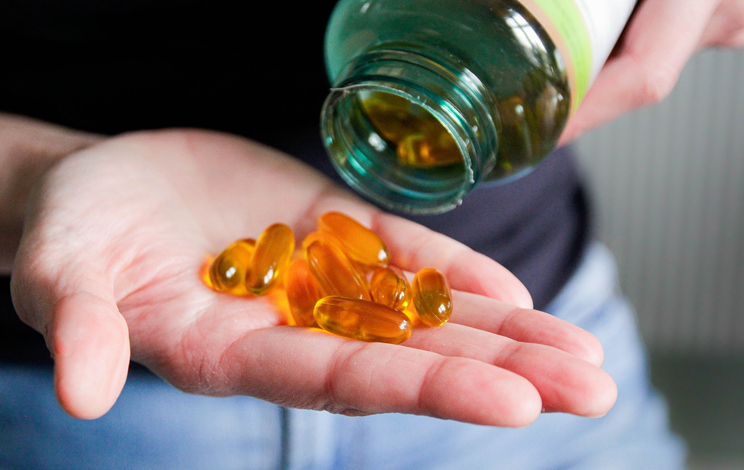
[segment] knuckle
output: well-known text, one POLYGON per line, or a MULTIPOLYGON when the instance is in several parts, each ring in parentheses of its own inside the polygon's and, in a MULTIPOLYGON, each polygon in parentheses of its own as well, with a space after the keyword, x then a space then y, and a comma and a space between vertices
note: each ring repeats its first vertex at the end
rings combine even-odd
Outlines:
POLYGON ((710 42, 714 46, 737 48, 744 46, 744 0, 729 0, 720 4, 716 12, 715 16, 718 21, 711 22, 718 25, 713 34, 713 38, 710 42))
POLYGON ((729 7, 725 13, 725 15, 728 19, 732 31, 736 32, 740 32, 744 31, 744 1, 740 0, 730 0, 728 4, 729 7))
POLYGON ((341 404, 332 402, 329 401, 319 408, 319 410, 328 412, 332 414, 335 414, 352 417, 356 417, 369 416, 373 414, 368 412, 363 411, 356 408, 341 404))
POLYGON ((744 29, 742 29, 733 39, 733 44, 732 46, 736 48, 744 48, 744 29))
POLYGON ((677 82, 678 76, 674 71, 667 67, 659 67, 646 72, 642 82, 641 98, 642 104, 655 104, 660 102, 670 95, 677 82))

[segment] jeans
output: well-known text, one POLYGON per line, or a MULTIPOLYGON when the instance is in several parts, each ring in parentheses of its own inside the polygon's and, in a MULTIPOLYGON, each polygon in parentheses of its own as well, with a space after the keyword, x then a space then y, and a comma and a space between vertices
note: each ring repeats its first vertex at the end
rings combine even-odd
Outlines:
POLYGON ((649 385, 645 350, 639 336, 632 308, 619 291, 613 257, 602 244, 591 244, 575 274, 550 305, 547 311, 594 333, 606 349, 604 368, 616 381, 620 393, 615 407, 603 418, 583 418, 559 413, 542 415, 533 425, 523 429, 501 429, 410 415, 388 414, 365 417, 345 417, 322 412, 287 409, 248 397, 212 398, 181 393, 149 373, 131 373, 119 400, 108 414, 94 421, 75 420, 64 413, 55 400, 50 367, 0 366, 0 468, 5 469, 319 469, 493 469, 683 469, 686 449, 680 440, 669 431, 665 402, 649 385))

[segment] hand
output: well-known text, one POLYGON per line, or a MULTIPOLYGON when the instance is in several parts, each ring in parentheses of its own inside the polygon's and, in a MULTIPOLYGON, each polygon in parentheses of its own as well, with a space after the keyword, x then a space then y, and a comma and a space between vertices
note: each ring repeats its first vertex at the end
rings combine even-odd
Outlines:
POLYGON ((54 163, 64 156, 94 144, 104 137, 82 132, 22 116, 0 112, 0 188, 0 273, 6 274, 10 272, 11 265, 21 236, 27 197, 31 187, 54 163))
POLYGON ((612 407, 617 393, 613 380, 601 370, 602 348, 591 334, 546 314, 531 310, 531 299, 522 285, 500 265, 447 238, 408 221, 384 213, 360 201, 304 165, 276 151, 236 137, 199 131, 163 131, 123 135, 70 155, 48 173, 32 198, 12 278, 12 295, 21 318, 43 334, 55 360, 55 389, 62 407, 73 416, 94 419, 112 407, 125 382, 130 356, 183 391, 218 396, 244 394, 282 405, 356 415, 389 412, 415 413, 490 425, 523 426, 536 419, 542 409, 591 416, 603 415, 612 407), (316 330, 289 326, 270 295, 253 299, 215 293, 203 285, 198 274, 207 254, 218 252, 235 239, 256 235, 273 222, 288 223, 300 239, 314 229, 318 214, 337 209, 368 225, 388 241, 394 263, 411 272, 430 265, 444 271, 455 289, 453 319, 442 328, 418 328, 404 345, 354 342, 316 330))
POLYGON ((670 94, 687 62, 696 51, 708 47, 744 47, 744 0, 641 0, 638 5, 614 53, 601 70, 576 114, 569 120, 561 138, 561 144, 569 142, 588 130, 642 106, 659 102, 670 94))

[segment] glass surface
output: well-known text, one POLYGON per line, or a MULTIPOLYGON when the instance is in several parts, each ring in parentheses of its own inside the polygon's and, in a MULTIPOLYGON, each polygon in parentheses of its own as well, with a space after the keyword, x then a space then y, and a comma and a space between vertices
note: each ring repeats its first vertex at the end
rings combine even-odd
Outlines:
MULTIPOLYGON (((563 60, 543 29, 530 13, 517 1, 394 0, 341 0, 329 23, 326 39, 327 70, 334 87, 344 87, 351 78, 356 85, 368 82, 402 83, 405 92, 385 94, 383 89, 373 87, 353 99, 342 100, 350 119, 338 123, 340 128, 355 126, 350 132, 361 150, 328 149, 352 155, 347 165, 356 165, 360 173, 354 178, 395 178, 396 171, 407 174, 398 193, 413 199, 439 199, 438 188, 444 193, 469 192, 468 178, 480 181, 511 178, 528 170, 553 149, 569 115, 570 94, 563 60), (404 52, 416 60, 398 59, 395 66, 384 67, 374 53, 387 50, 404 52), (439 79, 409 71, 408 67, 437 72, 439 79), (419 195, 415 184, 431 187, 419 195), (434 106, 425 105, 426 99, 435 102, 434 106)), ((365 183, 346 180, 354 186, 365 183)))

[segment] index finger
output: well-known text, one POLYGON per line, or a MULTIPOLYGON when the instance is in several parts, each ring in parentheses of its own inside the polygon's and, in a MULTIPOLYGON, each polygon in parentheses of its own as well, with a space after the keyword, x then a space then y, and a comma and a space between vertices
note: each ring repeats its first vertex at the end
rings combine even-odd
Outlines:
POLYGON ((372 230, 379 234, 388 245, 393 263, 400 268, 414 273, 426 267, 433 267, 442 272, 448 280, 452 288, 481 295, 506 302, 524 308, 531 308, 533 304, 528 290, 511 272, 490 258, 475 251, 463 244, 418 224, 389 214, 377 213, 372 219, 372 230))
POLYGON ((487 425, 515 427, 527 426, 538 417, 542 404, 539 394, 529 381, 513 372, 468 357, 447 357, 433 352, 383 343, 368 343, 349 340, 315 329, 281 326, 250 331, 238 339, 216 357, 210 357, 206 366, 194 372, 203 375, 196 382, 209 383, 218 388, 220 395, 245 394, 287 406, 311 409, 321 409, 335 413, 358 415, 394 412, 422 415, 487 425))
POLYGON ((561 138, 561 143, 567 143, 586 131, 642 106, 657 103, 669 95, 688 60, 698 48, 701 38, 718 2, 693 0, 657 0, 641 2, 624 34, 619 54, 609 60, 601 70, 576 114, 569 120, 561 138))

